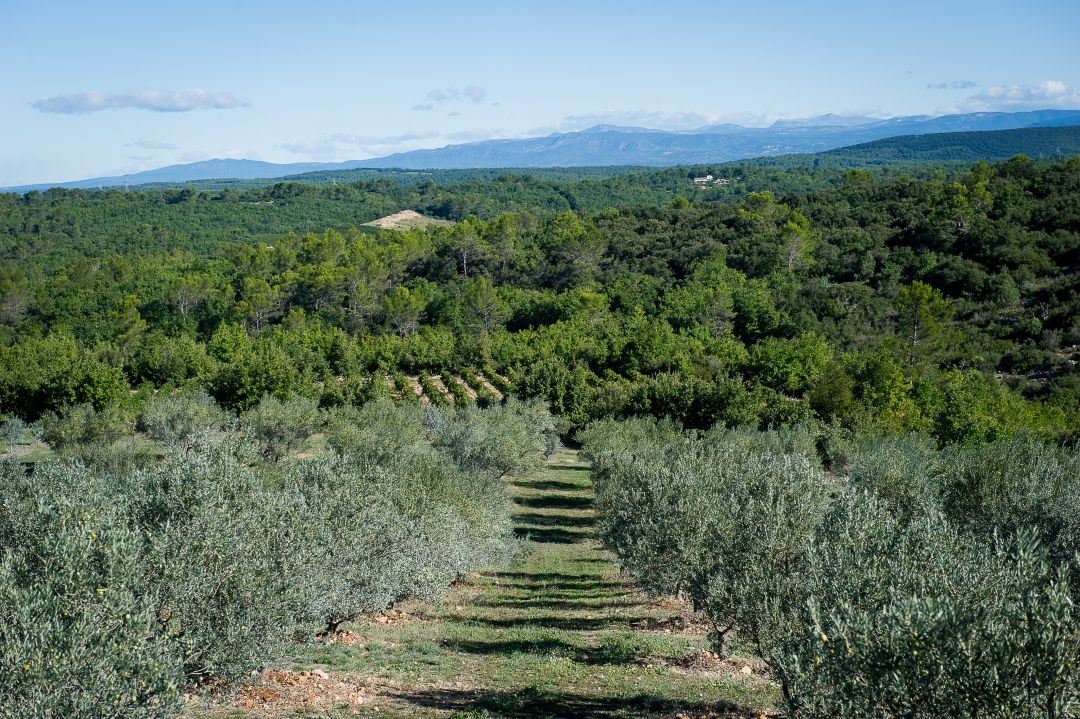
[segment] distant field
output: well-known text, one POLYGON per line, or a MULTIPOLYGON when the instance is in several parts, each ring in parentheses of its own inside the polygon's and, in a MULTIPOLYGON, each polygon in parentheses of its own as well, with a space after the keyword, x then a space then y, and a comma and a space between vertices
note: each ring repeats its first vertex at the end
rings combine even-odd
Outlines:
POLYGON ((451 221, 426 216, 412 210, 404 210, 363 224, 363 225, 385 229, 393 229, 400 230, 424 228, 442 225, 453 225, 451 221))

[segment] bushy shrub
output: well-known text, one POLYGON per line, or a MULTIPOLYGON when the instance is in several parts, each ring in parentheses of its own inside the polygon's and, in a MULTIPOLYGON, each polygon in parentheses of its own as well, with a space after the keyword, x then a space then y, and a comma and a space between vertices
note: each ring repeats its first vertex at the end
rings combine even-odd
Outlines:
POLYGON ((182 662, 159 632, 152 604, 145 600, 142 563, 143 539, 113 497, 108 480, 78 466, 44 463, 31 475, 15 462, 0 463, 0 481, 4 487, 0 509, 0 646, 0 715, 12 719, 66 717, 109 718, 113 717, 156 718, 177 715, 183 679, 182 662))
POLYGON ((1036 529, 1040 540, 1054 563, 1072 560, 1080 545, 1080 451, 1047 444, 1027 432, 981 446, 949 447, 941 453, 944 510, 958 525, 987 537, 999 531, 1013 536, 1025 527, 1036 529))
POLYGON ((818 464, 812 438, 798 430, 778 434, 717 428, 702 438, 680 437, 673 426, 646 419, 626 423, 625 432, 613 424, 594 428, 586 438, 586 448, 598 466, 597 495, 601 536, 615 549, 625 570, 652 592, 683 593, 699 608, 707 608, 719 638, 736 625, 746 629, 758 620, 750 618, 744 595, 752 580, 786 575, 814 530, 832 488, 818 464), (617 435, 617 441, 605 447, 598 441, 604 433, 617 435))
POLYGON ((290 642, 409 597, 437 597, 468 570, 505 563, 520 547, 512 532, 510 496, 502 475, 536 466, 549 449, 553 420, 541 406, 516 402, 490 410, 468 408, 444 417, 436 408, 383 401, 360 408, 340 407, 331 413, 330 445, 341 454, 274 467, 258 459, 262 449, 248 434, 196 435, 161 458, 124 467, 54 461, 40 463, 32 472, 12 461, 0 467, 0 716, 166 717, 176 714, 181 691, 192 686, 226 687, 281 654, 290 642))
POLYGON ((486 409, 468 407, 449 410, 385 401, 332 411, 328 424, 328 445, 340 455, 333 459, 298 465, 291 476, 309 501, 308 527, 315 528, 318 553, 313 580, 323 598, 326 625, 331 628, 362 613, 382 609, 403 598, 436 596, 471 567, 503 563, 517 551, 510 520, 510 501, 503 475, 529 471, 554 450, 554 420, 542 405, 515 401, 486 409))
POLYGON ((302 449, 322 425, 323 419, 320 414, 318 404, 315 400, 303 397, 296 397, 283 401, 271 395, 265 395, 256 407, 240 416, 241 426, 251 432, 259 443, 263 454, 266 458, 276 462, 302 449))
POLYGON ((137 472, 128 481, 133 521, 147 539, 143 563, 147 584, 155 589, 152 598, 161 633, 173 642, 181 654, 189 681, 210 677, 236 679, 278 653, 307 614, 313 600, 306 582, 298 581, 303 564, 302 526, 298 525, 305 499, 295 493, 272 489, 254 461, 254 454, 242 441, 231 439, 199 443, 189 451, 175 454, 162 463, 137 472))
POLYGON ((542 461, 553 454, 560 446, 555 419, 539 400, 523 401, 512 398, 505 403, 482 409, 472 405, 456 409, 437 438, 437 446, 447 453, 459 466, 466 470, 492 473, 500 477, 508 475, 522 475, 536 469, 542 461))
POLYGON ((877 433, 858 433, 839 443, 836 469, 846 474, 851 485, 869 490, 897 510, 912 512, 922 508, 940 506, 943 489, 941 478, 943 470, 939 450, 931 437, 919 434, 893 435, 877 433))
POLYGON ((175 393, 163 393, 150 398, 143 407, 139 422, 140 428, 150 437, 169 446, 184 446, 201 434, 219 429, 226 423, 226 415, 203 389, 191 389, 175 393))
MULTIPOLYGON (((792 617, 788 630, 775 645, 773 661, 786 686, 793 715, 802 717, 957 716, 1018 717, 1070 716, 1078 701, 1076 664, 1080 656, 1075 615, 1066 567, 1052 568, 1033 533, 1024 531, 1012 544, 995 548, 957 535, 939 515, 882 531, 882 518, 872 511, 852 514, 823 534, 812 556, 806 603, 792 617), (863 546, 855 540, 872 536, 886 541, 863 546), (884 552, 872 558, 868 550, 884 552)), ((854 501, 872 505, 874 498, 864 495, 854 501)))
POLYGON ((1072 716, 1080 704, 1080 624, 1073 608, 1078 593, 1076 577, 1078 454, 1022 436, 981 447, 939 449, 925 437, 838 436, 828 452, 845 473, 830 478, 823 473, 816 458, 817 433, 804 429, 765 433, 717 428, 699 436, 680 433, 676 425, 650 420, 598 423, 583 433, 586 451, 594 463, 600 533, 627 571, 653 593, 681 592, 696 603, 714 625, 719 646, 730 629, 771 667, 782 686, 788 710, 793 717, 1072 716))
POLYGON ((27 444, 33 441, 33 429, 31 425, 27 425, 23 420, 17 417, 11 417, 0 424, 0 441, 9 446, 27 444))
POLYGON ((111 444, 131 429, 130 423, 119 409, 113 408, 98 411, 89 402, 67 408, 59 412, 48 412, 41 418, 42 438, 50 447, 59 452, 71 449, 79 445, 98 444, 111 444))
POLYGON ((443 371, 441 375, 442 381, 452 396, 455 405, 460 406, 464 406, 474 403, 466 389, 457 381, 456 377, 447 371, 443 371))
POLYGON ((327 415, 327 445, 340 455, 364 457, 375 463, 383 463, 389 461, 406 448, 421 444, 433 436, 427 429, 428 422, 426 418, 431 417, 430 424, 437 427, 442 423, 434 418, 441 415, 441 411, 434 407, 425 409, 417 403, 398 404, 387 398, 380 398, 361 407, 347 406, 331 409, 327 415))

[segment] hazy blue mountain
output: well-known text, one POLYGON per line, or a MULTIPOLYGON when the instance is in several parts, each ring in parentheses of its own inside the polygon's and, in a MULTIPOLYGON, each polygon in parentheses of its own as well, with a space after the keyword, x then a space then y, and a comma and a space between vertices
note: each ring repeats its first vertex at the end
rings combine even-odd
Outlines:
POLYGON ((18 192, 53 187, 90 187, 183 182, 192 180, 273 178, 315 171, 362 168, 437 169, 612 166, 623 165, 650 166, 692 165, 802 153, 815 153, 891 137, 956 132, 972 132, 1080 125, 1080 110, 1041 110, 1011 113, 971 113, 936 117, 910 116, 885 119, 823 115, 797 120, 783 120, 762 128, 744 127, 728 123, 679 132, 601 124, 581 131, 532 138, 491 140, 399 153, 380 158, 334 163, 298 163, 282 164, 236 159, 218 159, 172 166, 116 177, 105 177, 65 183, 47 183, 10 188, 18 192))
POLYGON ((851 127, 870 124, 880 121, 880 119, 867 116, 847 115, 842 115, 830 113, 805 118, 791 119, 783 119, 775 121, 770 127, 774 129, 797 127, 819 127, 823 126, 844 127, 851 127))

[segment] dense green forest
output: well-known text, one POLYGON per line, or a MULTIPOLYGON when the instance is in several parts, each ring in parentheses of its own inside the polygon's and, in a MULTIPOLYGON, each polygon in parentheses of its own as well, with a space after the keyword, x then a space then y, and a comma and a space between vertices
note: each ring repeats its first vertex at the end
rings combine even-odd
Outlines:
MULTIPOLYGON (((1035 158, 1061 158, 1080 153, 1080 126, 1036 127, 1010 130, 936 133, 888 138, 819 153, 811 160, 815 165, 872 167, 878 165, 905 165, 928 163, 973 163, 977 161, 1001 161, 1020 154, 1035 158)), ((789 159, 797 163, 800 157, 794 156, 789 159)))
POLYGON ((943 441, 989 440, 1027 427, 1049 438, 1075 437, 1078 427, 1080 316, 1080 159, 1040 164, 1019 156, 1004 163, 921 177, 813 168, 737 170, 707 189, 696 187, 686 169, 567 181, 516 175, 446 185, 371 181, 350 185, 281 184, 242 192, 183 189, 141 192, 61 190, 0 197, 0 411, 29 421, 74 404, 137 404, 149 389, 196 384, 227 408, 248 409, 265 395, 313 397, 325 406, 361 401, 381 391, 386 374, 490 370, 508 378, 518 395, 543 397, 574 428, 597 418, 647 414, 672 417, 693 428, 715 424, 771 426, 814 418, 840 425, 928 431, 943 441), (402 232, 355 227, 405 207, 457 221, 454 226, 402 232))

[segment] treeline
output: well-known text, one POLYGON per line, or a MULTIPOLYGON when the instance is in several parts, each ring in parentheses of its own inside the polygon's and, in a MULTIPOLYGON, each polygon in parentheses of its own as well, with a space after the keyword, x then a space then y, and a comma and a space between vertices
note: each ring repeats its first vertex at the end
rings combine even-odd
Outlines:
POLYGON ((521 170, 440 170, 427 172, 354 170, 282 180, 232 183, 195 182, 174 186, 146 186, 136 189, 66 189, 0 194, 0 262, 16 261, 22 266, 50 270, 80 258, 119 254, 155 255, 176 250, 216 255, 232 243, 269 242, 289 233, 321 232, 328 228, 343 232, 406 207, 454 222, 472 215, 487 219, 504 212, 595 212, 611 207, 663 205, 679 194, 703 200, 720 200, 741 197, 752 191, 803 192, 841 184, 842 170, 803 167, 767 168, 748 163, 694 168, 674 168, 646 171, 630 168, 576 168, 521 170), (709 173, 734 181, 724 185, 694 185, 692 177, 709 173))
MULTIPOLYGON (((1076 365, 1080 334, 1080 158, 1047 165, 1016 157, 997 166, 977 165, 958 177, 880 178, 858 170, 834 176, 837 186, 783 196, 761 190, 727 202, 667 195, 663 203, 598 210, 505 212, 424 231, 285 233, 264 241, 230 215, 218 217, 235 238, 223 248, 218 235, 204 245, 178 234, 170 250, 154 250, 151 230, 138 242, 99 236, 90 246, 55 238, 38 247, 17 231, 8 252, 18 256, 0 275, 0 411, 30 420, 74 404, 137 405, 158 388, 201 385, 223 406, 246 411, 266 394, 309 397, 324 407, 364 403, 389 375, 494 372, 509 378, 516 394, 543 398, 575 428, 602 417, 665 415, 697 429, 715 424, 773 426, 815 419, 850 427, 929 432, 943 442, 989 441, 1027 428, 1051 440, 1077 436, 1080 378, 1076 365)), ((194 223, 215 223, 208 194, 173 204, 152 193, 102 193, 102 209, 113 202, 168 219, 175 210, 194 223)), ((25 208, 43 207, 76 223, 90 193, 46 194, 36 198, 5 197, 8 224, 26 223, 25 208)), ((564 186, 519 177, 434 190, 455 193, 466 187, 493 206, 505 205, 507 187, 564 186)), ((388 203, 375 189, 281 185, 258 192, 296 194, 298 208, 319 209, 302 198, 368 193, 388 203)), ((589 182, 632 183, 633 175, 589 182)), ((664 170, 653 179, 661 185, 674 171, 664 170)), ((316 211, 312 223, 334 223, 316 211)))
POLYGON ((485 409, 440 410, 384 400, 324 414, 310 401, 266 399, 238 420, 219 409, 204 393, 164 393, 146 405, 139 421, 152 446, 124 443, 122 421, 86 406, 45 422, 46 435, 62 458, 38 463, 32 470, 10 459, 0 466, 0 716, 24 719, 55 717, 170 717, 179 713, 186 690, 223 690, 282 654, 290 644, 334 632, 341 623, 385 609, 406 598, 439 596, 456 579, 478 566, 496 566, 514 557, 520 544, 511 530, 511 503, 503 476, 530 471, 553 450, 553 419, 540 406, 512 401, 485 409), (326 434, 328 449, 317 458, 279 462, 319 428, 326 434))
POLYGON ((1076 549, 1080 536, 1080 454, 1022 435, 981 446, 940 448, 927 437, 832 432, 806 427, 764 432, 716 427, 704 433, 684 433, 671 423, 644 419, 596 424, 584 433, 586 454, 593 460, 600 535, 617 554, 624 570, 653 594, 682 594, 709 618, 718 652, 732 645, 763 660, 781 686, 787 717, 979 717, 1074 717, 1080 702, 1080 627, 1075 606, 1080 594, 1076 549))

